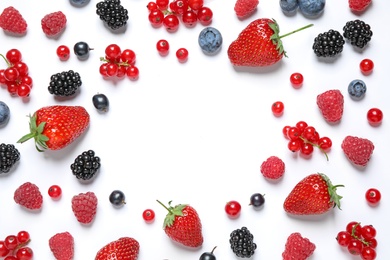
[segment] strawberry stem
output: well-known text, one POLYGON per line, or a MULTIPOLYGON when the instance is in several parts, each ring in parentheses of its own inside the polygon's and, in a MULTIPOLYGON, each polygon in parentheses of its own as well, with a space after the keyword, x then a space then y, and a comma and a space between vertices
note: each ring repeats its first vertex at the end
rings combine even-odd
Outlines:
POLYGON ((315 24, 309 24, 305 26, 295 30, 286 34, 279 36, 279 39, 283 38, 295 33, 303 30, 313 26, 315 24))

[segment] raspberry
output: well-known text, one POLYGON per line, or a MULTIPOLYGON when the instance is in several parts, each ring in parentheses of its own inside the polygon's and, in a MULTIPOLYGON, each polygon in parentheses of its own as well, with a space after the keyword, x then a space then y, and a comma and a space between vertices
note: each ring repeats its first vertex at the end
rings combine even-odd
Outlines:
POLYGON ((61 232, 63 233, 58 233, 53 236, 49 239, 49 246, 54 256, 57 260, 72 260, 74 256, 74 239, 72 235, 68 232, 61 232))
POLYGON ((235 4, 235 5, 234 9, 238 18, 244 18, 250 16, 256 9, 259 3, 259 0, 237 0, 235 4))
POLYGON ((363 138, 352 136, 346 136, 343 141, 341 145, 343 152, 352 163, 358 166, 362 166, 363 167, 367 165, 370 159, 374 149, 374 145, 370 140, 363 138))
POLYGON ((278 179, 282 177, 285 171, 285 165, 283 161, 279 158, 275 156, 271 156, 265 161, 261 164, 261 166, 260 170, 264 177, 271 179, 278 179))
POLYGON ((342 94, 339 90, 329 90, 322 93, 317 96, 317 104, 325 120, 330 123, 336 123, 341 120, 343 114, 344 102, 344 98, 342 94))
POLYGON ((282 254, 283 260, 290 260, 307 259, 313 254, 316 247, 314 243, 313 243, 307 238, 303 238, 301 234, 296 232, 291 234, 290 234, 285 245, 285 249, 283 253, 282 254))
POLYGON ((11 6, 4 9, 0 16, 0 27, 4 30, 13 33, 18 34, 22 34, 26 33, 27 29, 27 23, 18 10, 11 6))
POLYGON ((348 0, 349 6, 349 8, 353 11, 358 12, 362 12, 368 8, 368 7, 372 2, 372 0, 348 0))
POLYGON ((48 36, 54 36, 58 34, 64 30, 66 26, 67 19, 65 15, 60 11, 56 12, 55 12, 45 15, 44 17, 41 21, 41 24, 43 32, 48 36))
POLYGON ((80 223, 87 224, 91 223, 94 218, 95 217, 97 208, 98 200, 96 196, 93 192, 88 192, 86 193, 80 193, 79 195, 75 195, 72 199, 72 208, 73 212, 77 219, 80 223))
POLYGON ((39 189, 35 184, 28 182, 27 182, 23 184, 18 188, 17 188, 14 194, 14 201, 18 204, 28 209, 35 210, 39 209, 42 207, 43 199, 42 195, 39 189))

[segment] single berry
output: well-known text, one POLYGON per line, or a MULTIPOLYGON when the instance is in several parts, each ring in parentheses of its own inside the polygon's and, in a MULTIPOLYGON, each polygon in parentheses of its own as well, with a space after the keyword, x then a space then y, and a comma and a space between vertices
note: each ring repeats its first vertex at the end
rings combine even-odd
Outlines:
POLYGON ((100 161, 100 157, 96 156, 94 151, 92 150, 87 150, 78 155, 73 162, 70 167, 72 171, 73 175, 75 175, 77 179, 86 181, 91 180, 95 176, 101 165, 100 161))
POLYGON ((338 244, 343 247, 347 247, 349 244, 352 238, 351 233, 348 232, 344 230, 345 231, 341 231, 337 234, 336 239, 338 244))
POLYGON ((318 142, 317 142, 320 149, 321 149, 326 152, 330 150, 332 146, 332 142, 330 138, 325 136, 320 138, 319 138, 318 142))
POLYGON ((15 254, 16 258, 19 260, 32 260, 33 258, 33 250, 29 247, 25 246, 18 249, 17 250, 15 254))
POLYGON ((371 188, 367 190, 365 194, 366 201, 373 205, 377 205, 380 202, 381 198, 381 193, 378 189, 374 188, 371 188))
POLYGON ((347 247, 347 249, 351 255, 360 255, 362 251, 364 245, 363 245, 362 241, 356 238, 352 238, 350 242, 347 247))
POLYGON ((188 0, 188 5, 192 10, 196 11, 200 10, 203 6, 204 4, 204 0, 188 0))
POLYGON ((22 52, 21 54, 20 50, 13 48, 15 49, 12 49, 8 50, 6 54, 6 58, 10 63, 15 65, 17 63, 22 61, 22 52))
POLYGON ((127 68, 126 75, 130 80, 134 80, 133 81, 138 79, 139 77, 139 70, 137 66, 131 65, 127 68))
POLYGON ((324 119, 329 123, 336 123, 340 121, 343 115, 344 107, 344 99, 343 95, 340 90, 336 89, 332 90, 328 90, 318 95, 317 96, 317 105, 324 119))
POLYGON ((344 153, 351 163, 352 163, 357 166, 364 167, 367 165, 370 160, 370 159, 375 147, 373 143, 368 139, 354 136, 346 136, 342 142, 341 147, 344 153))
POLYGON ((367 87, 364 81, 357 79, 355 79, 350 82, 348 86, 348 92, 350 96, 353 100, 359 100, 363 99, 367 90, 367 87))
POLYGON ((56 53, 57 55, 61 61, 67 61, 69 59, 70 55, 70 50, 67 46, 63 45, 61 45, 57 47, 56 53))
POLYGON ((236 218, 240 215, 241 211, 241 207, 240 203, 234 200, 230 201, 225 204, 225 211, 228 216, 232 218, 236 218))
POLYGON ((91 49, 87 42, 80 41, 75 44, 73 50, 74 50, 74 54, 81 60, 86 60, 89 56, 90 50, 94 50, 93 49, 92 47, 91 49))
POLYGON ((355 12, 360 13, 366 10, 372 2, 372 0, 348 0, 349 7, 351 11, 355 12))
POLYGON ((75 216, 78 221, 79 222, 83 224, 90 224, 93 220, 96 214, 98 202, 98 200, 94 192, 87 192, 85 193, 81 193, 77 195, 73 196, 71 203, 72 203, 72 210, 75 216))
POLYGON ((55 258, 59 260, 69 260, 73 259, 74 255, 74 239, 72 235, 68 232, 60 232, 62 233, 57 233, 51 237, 50 236, 49 242, 49 246, 55 258))
POLYGON ((118 190, 113 190, 115 191, 112 191, 109 197, 109 200, 111 204, 118 207, 123 205, 126 204, 125 198, 125 194, 122 191, 118 190))
POLYGON ((352 46, 355 46, 359 48, 364 48, 370 41, 372 37, 373 33, 369 24, 367 24, 363 21, 358 19, 352 21, 348 21, 343 28, 343 34, 344 38, 348 40, 352 46))
POLYGON ((374 62, 370 59, 364 59, 360 62, 359 66, 360 70, 362 73, 362 74, 367 75, 371 74, 374 68, 374 62))
POLYGON ((273 116, 279 117, 283 114, 284 110, 284 103, 280 101, 277 101, 273 103, 271 107, 272 113, 275 115, 273 116))
POLYGON ((4 173, 8 173, 11 169, 20 159, 20 154, 13 144, 9 144, 1 143, 0 146, 0 174, 4 173))
POLYGON ((19 244, 18 239, 17 241, 17 236, 13 235, 9 235, 5 237, 4 241, 5 245, 8 249, 12 251, 12 250, 16 249, 19 244))
POLYGON ((372 247, 368 246, 364 246, 362 250, 360 255, 362 260, 375 260, 377 256, 376 250, 372 247))
POLYGON ((303 82, 304 79, 302 74, 297 72, 293 73, 292 73, 290 77, 290 82, 294 88, 300 88, 302 86, 303 82))
POLYGON ((130 49, 126 49, 122 51, 121 52, 120 56, 121 62, 128 64, 126 65, 134 65, 136 61, 136 55, 134 51, 130 49))
POLYGON ((151 209, 147 209, 143 211, 142 216, 145 222, 148 223, 152 223, 154 221, 155 217, 155 212, 151 209))
POLYGON ((30 240, 30 236, 29 232, 22 230, 23 231, 19 231, 16 236, 17 236, 17 241, 18 239, 19 244, 27 244, 30 240))
POLYGON ((42 195, 38 187, 34 184, 30 182, 26 182, 20 186, 15 190, 14 195, 14 201, 18 204, 27 209, 33 210, 37 210, 41 208, 42 207, 43 199, 42 195))
POLYGON ((169 52, 169 48, 170 46, 168 41, 164 39, 162 39, 157 42, 156 47, 157 50, 161 56, 166 56, 169 52))
POLYGON ((191 9, 189 9, 185 11, 184 12, 182 15, 182 21, 184 25, 188 28, 192 28, 196 26, 197 25, 198 19, 197 13, 193 10, 191 9))
POLYGON ((376 237, 377 231, 374 227, 375 226, 369 225, 363 225, 361 229, 361 235, 364 240, 366 240, 371 239, 376 237))
POLYGON ((60 186, 56 185, 51 185, 53 186, 50 186, 48 190, 48 194, 51 198, 55 199, 59 199, 60 198, 62 194, 62 190, 60 186))
POLYGON ((289 15, 293 14, 298 10, 299 6, 298 0, 280 0, 279 3, 280 7, 285 14, 289 15))
POLYGON ((50 78, 50 82, 48 88, 49 93, 55 96, 62 97, 64 97, 73 96, 81 86, 82 84, 81 77, 79 73, 72 70, 71 70, 53 74, 50 78))
POLYGON ((212 10, 208 7, 204 6, 198 10, 197 14, 199 22, 203 25, 206 26, 210 25, 211 21, 212 23, 213 14, 212 10))
POLYGON ((248 228, 244 227, 242 227, 231 232, 229 242, 232 250, 234 254, 238 257, 245 258, 249 258, 253 256, 257 247, 256 243, 254 243, 254 237, 251 233, 248 228))
POLYGON ((96 13, 106 26, 115 31, 126 26, 129 18, 128 14, 128 10, 122 5, 120 0, 105 0, 98 2, 96 5, 96 13))
POLYGON ((296 232, 289 235, 285 244, 285 248, 282 254, 283 260, 294 259, 308 259, 314 252, 316 248, 315 244, 311 242, 308 238, 304 238, 300 233, 296 232))
POLYGON ((336 30, 331 29, 327 31, 319 34, 315 37, 314 42, 312 48, 317 57, 334 57, 342 52, 345 41, 342 35, 336 30))
POLYGON ((284 162, 278 157, 276 156, 272 156, 268 158, 261 164, 260 171, 263 175, 266 178, 275 180, 281 178, 283 175, 285 171, 285 166, 284 162))
POLYGON ((383 111, 378 108, 372 108, 368 110, 367 115, 367 119, 370 125, 375 126, 377 126, 381 124, 383 119, 383 111))
POLYGON ((299 6, 299 10, 301 11, 303 15, 311 18, 316 17, 317 17, 323 13, 324 12, 326 0, 299 0, 298 2, 299 6))
POLYGON ((89 0, 69 0, 72 5, 78 7, 82 7, 86 5, 91 1, 89 0))
POLYGON ((263 195, 259 193, 255 193, 251 195, 250 199, 250 203, 249 205, 254 207, 255 208, 259 208, 263 206, 265 202, 265 200, 264 195, 263 195))
POLYGON ((60 11, 58 11, 46 15, 42 18, 41 23, 42 29, 45 34, 50 37, 56 36, 58 35, 65 29, 67 21, 65 14, 60 11))
POLYGON ((213 27, 206 27, 199 33, 198 40, 199 45, 204 53, 207 54, 211 54, 211 55, 215 54, 221 49, 223 40, 222 35, 219 30, 213 27))
MULTIPOLYGON (((10 118, 10 110, 8 106, 5 102, 1 101, 0 102, 0 127, 5 126, 8 122, 10 118)), ((0 167, 1 169, 1 165, 0 167)))
POLYGON ((10 250, 6 247, 5 242, 6 241, 0 240, 0 257, 4 257, 7 256, 10 252, 10 250))
POLYGON ((237 17, 241 19, 244 19, 248 17, 253 14, 256 10, 259 3, 259 0, 236 0, 236 2, 234 6, 234 10, 236 14, 237 17))
POLYGON ((12 33, 19 34, 25 34, 27 31, 27 26, 28 26, 25 20, 18 10, 12 6, 8 6, 10 7, 5 8, 1 14, 0 15, 0 28, 1 28, 5 31, 12 33))
POLYGON ((163 20, 163 25, 167 31, 172 33, 178 31, 180 22, 178 16, 175 14, 169 14, 165 16, 163 20))
POLYGON ((92 101, 95 108, 100 111, 105 112, 107 112, 109 108, 109 100, 106 95, 105 95, 101 93, 97 93, 92 97, 92 101))
POLYGON ((217 260, 216 256, 214 254, 214 250, 216 249, 216 245, 212 250, 211 252, 206 252, 202 253, 202 254, 199 259, 200 260, 217 260))

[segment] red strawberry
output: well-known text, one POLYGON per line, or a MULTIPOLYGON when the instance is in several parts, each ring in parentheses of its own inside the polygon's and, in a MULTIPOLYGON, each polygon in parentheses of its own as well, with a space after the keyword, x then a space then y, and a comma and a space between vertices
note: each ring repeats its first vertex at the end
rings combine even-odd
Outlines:
POLYGON ((133 238, 127 237, 122 237, 115 241, 113 241, 106 245, 98 251, 96 255, 95 260, 109 260, 107 259, 114 260, 136 260, 138 257, 140 246, 138 242, 138 241, 133 238))
POLYGON ((43 149, 58 150, 65 147, 74 141, 89 127, 90 117, 87 111, 82 106, 66 106, 57 105, 51 106, 44 107, 36 111, 30 118, 30 133, 22 137, 17 143, 22 143, 34 137, 36 144, 37 151, 43 151, 43 149))
POLYGON ((290 234, 286 241, 285 248, 284 252, 282 254, 283 260, 305 260, 309 258, 314 252, 316 248, 315 244, 311 242, 308 238, 303 238, 301 234, 297 232, 290 234))
POLYGON ((169 207, 167 207, 159 201, 158 202, 169 211, 165 218, 163 228, 168 237, 174 241, 185 246, 195 248, 199 247, 203 244, 202 225, 198 214, 194 208, 188 205, 182 204, 177 205, 174 207, 171 206, 171 200, 169 203, 169 207))
POLYGON ((0 27, 5 31, 6 31, 17 34, 22 34, 26 33, 27 29, 27 24, 25 20, 18 10, 11 6, 10 6, 6 8, 5 8, 1 14, 0 17, 0 27))
POLYGON ((71 203, 72 203, 72 210, 75 216, 80 223, 84 224, 88 224, 92 222, 96 214, 97 210, 98 200, 94 192, 87 192, 85 193, 81 193, 77 195, 73 196, 71 203))
POLYGON ((63 233, 58 233, 53 236, 49 239, 49 246, 56 260, 72 260, 74 256, 74 239, 72 235, 68 232, 61 232, 63 233))
POLYGON ((42 18, 41 23, 42 29, 44 33, 48 36, 54 36, 60 33, 65 29, 67 20, 65 14, 64 14, 60 11, 56 12, 54 12, 46 15, 42 18))
POLYGON ((373 143, 370 140, 363 138, 352 136, 346 136, 343 141, 341 145, 343 152, 352 163, 358 166, 362 166, 363 167, 367 165, 370 159, 375 147, 373 143))
POLYGON ((236 2, 234 8, 235 11, 238 18, 244 18, 250 16, 256 9, 259 3, 259 0, 236 0, 236 2))
POLYGON ((253 21, 239 34, 238 38, 231 43, 228 49, 228 56, 231 63, 235 66, 263 67, 272 65, 276 63, 286 56, 281 39, 282 38, 291 34, 302 30, 312 26, 313 23, 285 35, 279 36, 279 27, 276 21, 266 18, 261 18, 253 21))
POLYGON ((297 184, 286 198, 284 202, 284 210, 288 213, 295 215, 317 215, 325 213, 336 206, 340 209, 340 201, 342 197, 337 194, 336 191, 338 187, 343 187, 343 185, 332 185, 331 180, 324 174, 320 173, 316 173, 307 176, 303 179, 297 184))
POLYGON ((43 198, 41 193, 39 189, 35 184, 28 182, 26 182, 17 188, 14 193, 14 201, 18 204, 28 209, 35 210, 40 209, 42 206, 43 202, 43 198))
POLYGON ((260 170, 264 177, 271 179, 278 179, 282 177, 285 171, 285 165, 283 161, 279 158, 276 156, 271 156, 265 161, 261 164, 260 170))
POLYGON ((322 93, 317 96, 317 104, 325 120, 330 123, 336 123, 341 120, 343 114, 344 104, 344 98, 342 94, 339 90, 329 90, 322 93))
POLYGON ((349 6, 349 8, 353 11, 357 12, 361 12, 367 9, 370 4, 371 4, 372 0, 348 0, 349 6))

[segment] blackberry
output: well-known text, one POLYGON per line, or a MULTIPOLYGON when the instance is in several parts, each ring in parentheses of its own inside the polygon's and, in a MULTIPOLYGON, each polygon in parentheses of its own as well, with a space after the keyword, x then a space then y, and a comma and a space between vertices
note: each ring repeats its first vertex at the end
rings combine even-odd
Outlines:
POLYGON ((331 29, 329 31, 318 34, 318 35, 314 40, 313 48, 314 52, 317 56, 318 57, 333 57, 342 52, 345 41, 342 35, 338 31, 331 29))
POLYGON ((343 28, 343 35, 345 39, 349 40, 351 45, 361 48, 365 47, 371 39, 373 33, 369 24, 367 24, 363 21, 358 19, 352 21, 348 21, 343 28))
POLYGON ((73 162, 70 167, 72 171, 73 175, 74 175, 80 180, 90 180, 93 178, 100 167, 101 166, 100 162, 100 158, 96 156, 94 151, 93 150, 89 150, 83 152, 75 158, 74 164, 73 162))
POLYGON ((70 96, 74 95, 81 85, 82 83, 79 73, 72 71, 74 70, 70 70, 68 71, 64 71, 60 73, 53 74, 50 79, 50 83, 48 87, 48 89, 49 93, 54 95, 57 96, 70 96))
POLYGON ((254 254, 257 247, 257 246, 253 241, 253 236, 250 232, 246 227, 242 227, 241 229, 237 229, 232 232, 231 232, 229 241, 232 249, 236 256, 243 258, 249 258, 254 254))
POLYGON ((96 5, 96 13, 100 18, 107 26, 113 30, 116 30, 126 25, 129 18, 128 15, 128 10, 123 7, 120 0, 103 0, 105 1, 98 2, 96 5))
POLYGON ((4 173, 8 173, 12 167, 16 162, 20 160, 20 154, 18 150, 16 149, 14 145, 10 144, 6 144, 2 143, 1 145, 0 143, 0 174, 4 173))

